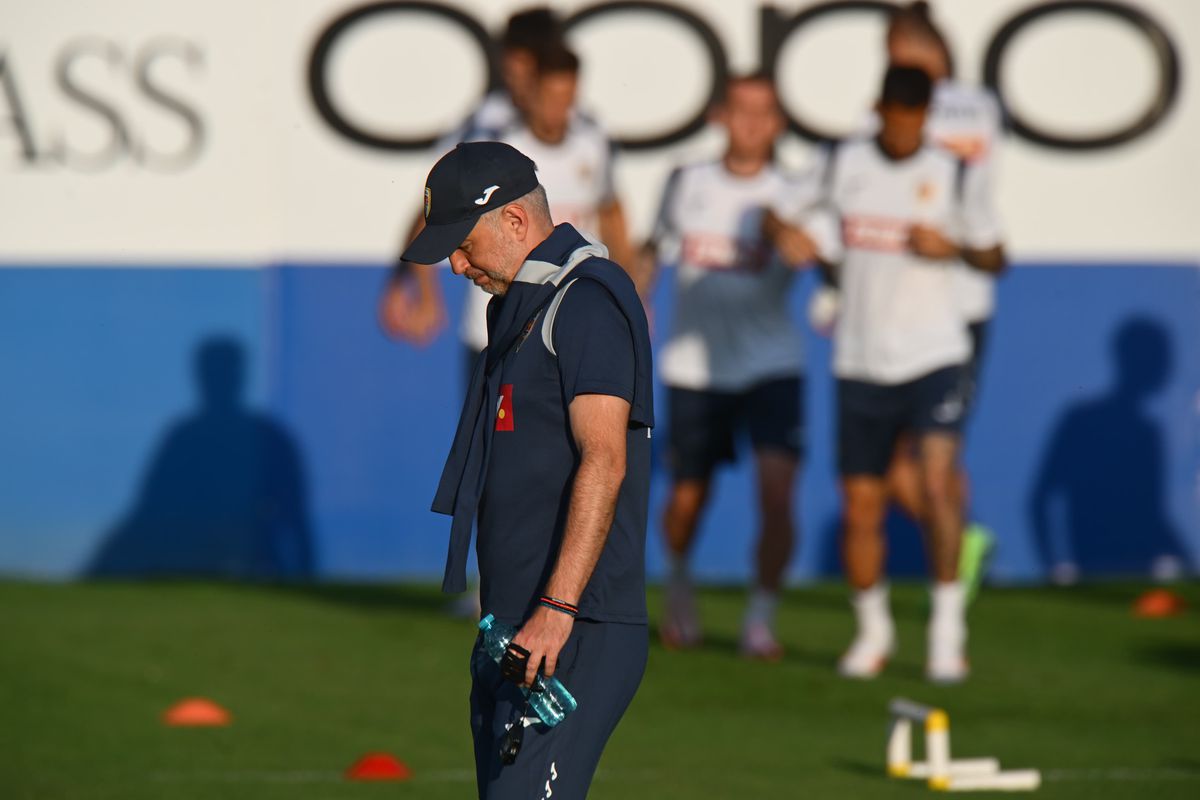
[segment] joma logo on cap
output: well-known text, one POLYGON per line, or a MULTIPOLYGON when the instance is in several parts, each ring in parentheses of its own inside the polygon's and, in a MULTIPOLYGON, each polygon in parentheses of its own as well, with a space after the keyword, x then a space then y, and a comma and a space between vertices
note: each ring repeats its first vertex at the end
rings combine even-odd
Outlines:
POLYGON ((474 200, 474 204, 481 206, 486 205, 493 193, 500 188, 498 185, 492 185, 485 189, 482 196, 474 200))

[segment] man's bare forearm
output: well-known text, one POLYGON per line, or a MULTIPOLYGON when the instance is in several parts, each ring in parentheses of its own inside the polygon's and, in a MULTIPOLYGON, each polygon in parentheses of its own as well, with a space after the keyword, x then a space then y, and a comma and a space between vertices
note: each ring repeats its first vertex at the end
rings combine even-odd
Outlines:
POLYGON ((613 523, 618 494, 625 475, 625 452, 602 451, 583 455, 573 484, 565 531, 555 566, 545 590, 547 595, 576 604, 590 578, 603 549, 613 523))
POLYGON ((640 290, 647 282, 642 272, 642 266, 629 238, 627 225, 622 205, 616 200, 600 208, 598 215, 599 237, 609 250, 611 259, 624 268, 640 290))

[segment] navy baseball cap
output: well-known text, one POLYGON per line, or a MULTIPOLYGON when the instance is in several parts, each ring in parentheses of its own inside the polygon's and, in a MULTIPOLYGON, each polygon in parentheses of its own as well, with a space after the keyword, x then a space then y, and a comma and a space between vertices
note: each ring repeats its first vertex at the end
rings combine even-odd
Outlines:
POLYGON ((460 144, 436 163, 427 177, 424 192, 424 228, 403 253, 402 260, 420 264, 434 264, 446 258, 457 249, 470 233, 480 216, 528 194, 538 186, 534 162, 515 148, 501 142, 473 142, 460 144))

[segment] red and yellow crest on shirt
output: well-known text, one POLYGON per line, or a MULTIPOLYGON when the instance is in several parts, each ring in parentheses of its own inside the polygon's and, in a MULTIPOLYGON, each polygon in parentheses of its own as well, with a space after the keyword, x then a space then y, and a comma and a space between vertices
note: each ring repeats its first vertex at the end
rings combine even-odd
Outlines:
POLYGON ((513 384, 505 384, 500 387, 500 393, 497 399, 497 409, 494 431, 515 431, 513 408, 513 384))

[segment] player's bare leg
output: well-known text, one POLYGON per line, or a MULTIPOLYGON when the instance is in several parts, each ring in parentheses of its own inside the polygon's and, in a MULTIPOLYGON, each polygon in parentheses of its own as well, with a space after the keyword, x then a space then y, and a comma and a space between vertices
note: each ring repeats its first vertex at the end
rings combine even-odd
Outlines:
POLYGON ((863 679, 875 677, 881 670, 894 649, 894 626, 890 611, 887 585, 883 575, 886 549, 883 528, 887 502, 887 489, 884 479, 870 475, 845 476, 842 482, 845 512, 842 546, 845 573, 853 592, 852 602, 857 626, 855 639, 839 663, 839 671, 843 676, 863 679))
MULTIPOLYGON (((991 532, 981 524, 972 522, 968 518, 970 484, 966 469, 959 466, 955 474, 955 489, 957 493, 964 523, 959 562, 959 577, 966 591, 968 604, 977 591, 983 576, 994 542, 991 532)), ((926 514, 920 467, 912 438, 906 435, 898 444, 887 477, 889 496, 911 520, 920 524, 925 518, 926 514)))
POLYGON ((931 614, 928 631, 927 677, 938 682, 955 682, 963 680, 967 674, 965 651, 967 632, 965 616, 965 591, 957 578, 963 527, 958 465, 959 440, 957 436, 944 433, 929 433, 921 437, 919 444, 921 482, 926 514, 923 523, 931 573, 933 577, 931 614))
POLYGON ((919 466, 912 437, 906 433, 898 441, 886 476, 889 498, 899 506, 901 510, 915 522, 920 522, 924 517, 924 509, 919 466))
POLYGON ((662 521, 670 563, 665 602, 665 612, 660 629, 660 635, 665 645, 674 648, 694 647, 700 643, 701 633, 699 617, 687 565, 691 549, 708 496, 710 479, 682 479, 674 482, 662 521))
POLYGON ((799 461, 795 456, 787 452, 762 450, 755 453, 759 492, 760 528, 756 557, 757 571, 755 584, 752 588, 743 627, 740 647, 744 656, 776 661, 783 652, 774 634, 774 617, 784 576, 794 548, 795 532, 793 506, 793 489, 799 461))

